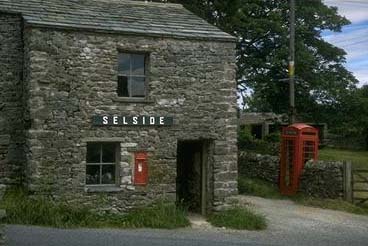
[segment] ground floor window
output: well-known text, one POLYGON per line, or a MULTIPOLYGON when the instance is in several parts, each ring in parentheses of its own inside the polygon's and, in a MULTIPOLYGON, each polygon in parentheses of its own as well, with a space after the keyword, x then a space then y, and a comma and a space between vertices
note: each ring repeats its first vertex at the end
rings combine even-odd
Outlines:
POLYGON ((118 146, 116 143, 87 143, 86 170, 86 185, 95 185, 116 184, 116 169, 118 146))

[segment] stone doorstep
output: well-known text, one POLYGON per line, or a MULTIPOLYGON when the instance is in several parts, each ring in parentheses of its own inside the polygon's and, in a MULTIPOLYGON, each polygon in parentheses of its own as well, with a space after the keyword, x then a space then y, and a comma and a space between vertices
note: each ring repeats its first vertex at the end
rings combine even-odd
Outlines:
POLYGON ((199 214, 192 213, 188 213, 188 216, 187 216, 191 224, 191 228, 196 229, 213 229, 214 227, 208 222, 207 222, 206 218, 199 214))

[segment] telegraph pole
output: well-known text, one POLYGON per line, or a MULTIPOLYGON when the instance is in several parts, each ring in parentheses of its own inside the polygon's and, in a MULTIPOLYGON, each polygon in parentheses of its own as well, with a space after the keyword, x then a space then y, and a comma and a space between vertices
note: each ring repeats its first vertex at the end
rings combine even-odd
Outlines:
POLYGON ((296 119, 295 98, 295 0, 289 0, 290 10, 289 22, 290 28, 290 32, 289 53, 289 65, 288 69, 289 77, 289 122, 290 124, 294 123, 296 119))

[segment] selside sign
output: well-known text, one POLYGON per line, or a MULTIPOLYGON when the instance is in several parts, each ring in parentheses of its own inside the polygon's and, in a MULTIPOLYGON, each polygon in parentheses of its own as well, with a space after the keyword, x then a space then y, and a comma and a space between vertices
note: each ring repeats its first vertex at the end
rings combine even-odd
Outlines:
POLYGON ((173 117, 161 116, 111 116, 104 115, 100 116, 93 116, 92 119, 92 124, 95 126, 166 126, 173 125, 173 117))

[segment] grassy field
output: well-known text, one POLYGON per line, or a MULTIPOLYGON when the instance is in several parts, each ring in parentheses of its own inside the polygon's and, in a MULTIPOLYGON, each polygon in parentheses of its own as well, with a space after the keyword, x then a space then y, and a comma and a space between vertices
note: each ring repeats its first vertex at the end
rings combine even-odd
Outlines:
MULTIPOLYGON (((323 160, 347 160, 352 161, 353 168, 355 168, 368 169, 368 151, 356 151, 352 150, 338 149, 325 148, 320 150, 320 159, 323 160)), ((355 189, 361 189, 366 190, 368 189, 368 185, 365 183, 356 183, 354 186, 355 189)), ((354 192, 354 197, 367 198, 368 194, 367 192, 354 192)), ((368 177, 368 173, 365 173, 364 176, 368 177)))
POLYGON ((319 159, 322 160, 337 160, 341 161, 342 160, 352 161, 354 167, 363 168, 368 168, 368 151, 362 151, 346 150, 340 149, 324 148, 319 151, 319 159))

